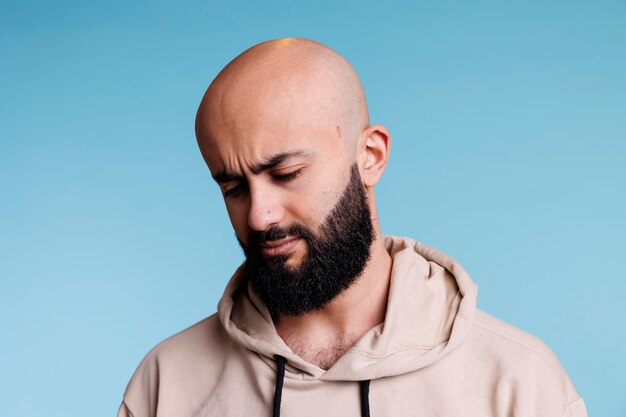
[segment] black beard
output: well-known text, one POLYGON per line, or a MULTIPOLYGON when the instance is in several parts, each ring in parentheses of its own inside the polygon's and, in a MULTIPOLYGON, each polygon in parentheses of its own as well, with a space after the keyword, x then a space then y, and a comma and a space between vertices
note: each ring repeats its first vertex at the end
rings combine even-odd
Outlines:
POLYGON ((291 316, 297 316, 322 308, 354 283, 363 271, 370 258, 370 248, 374 238, 372 222, 366 194, 356 164, 351 167, 350 180, 341 197, 319 228, 319 233, 315 234, 299 222, 285 229, 273 226, 264 231, 251 231, 249 237, 247 247, 238 239, 246 257, 246 274, 254 291, 266 305, 272 315, 279 313, 291 316), (261 254, 261 243, 267 240, 277 240, 288 236, 302 238, 308 243, 308 251, 298 267, 286 266, 289 255, 273 257, 268 262, 261 254))

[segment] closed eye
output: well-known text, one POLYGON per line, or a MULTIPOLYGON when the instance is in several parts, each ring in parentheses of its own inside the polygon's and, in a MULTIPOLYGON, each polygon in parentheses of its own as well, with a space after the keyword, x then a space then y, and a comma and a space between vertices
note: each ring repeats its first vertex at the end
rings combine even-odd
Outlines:
POLYGON ((302 173, 302 168, 301 168, 294 171, 288 173, 282 174, 272 174, 272 178, 278 181, 283 182, 287 182, 291 181, 297 177, 302 173))
POLYGON ((238 195, 242 190, 244 187, 245 189, 245 184, 240 183, 232 187, 225 190, 223 190, 223 195, 225 198, 228 197, 234 197, 238 195))

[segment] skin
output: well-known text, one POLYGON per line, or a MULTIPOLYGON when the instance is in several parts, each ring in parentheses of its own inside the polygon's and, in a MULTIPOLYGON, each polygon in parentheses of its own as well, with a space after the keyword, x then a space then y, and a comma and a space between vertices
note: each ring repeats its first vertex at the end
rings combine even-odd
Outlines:
MULTIPOLYGON (((351 166, 356 162, 366 191, 376 237, 371 248, 371 258, 357 282, 321 310, 295 317, 280 315, 273 317, 277 332, 291 349, 310 362, 326 369, 368 330, 384 321, 392 262, 384 247, 377 214, 374 187, 385 169, 389 155, 390 137, 386 127, 376 124, 370 126, 365 96, 357 74, 346 60, 328 47, 311 40, 288 38, 269 41, 254 46, 237 57, 224 68, 209 87, 199 107, 196 120, 196 134, 203 157, 223 193, 227 210, 237 237, 245 244, 250 230, 262 231, 273 225, 285 227, 298 221, 315 231, 337 202, 348 182, 351 166)), ((288 243, 290 256, 287 265, 297 266, 308 250, 304 239, 288 243)), ((284 242, 268 242, 274 247, 284 242)))

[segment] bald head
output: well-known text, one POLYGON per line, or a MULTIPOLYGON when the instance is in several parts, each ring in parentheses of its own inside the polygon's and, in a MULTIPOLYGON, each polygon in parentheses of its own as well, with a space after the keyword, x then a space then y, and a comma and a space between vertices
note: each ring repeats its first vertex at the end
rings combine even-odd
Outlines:
POLYGON ((368 126, 369 120, 365 97, 361 83, 350 63, 330 48, 310 40, 289 38, 263 42, 247 50, 230 62, 218 75, 207 90, 199 107, 196 119, 196 135, 203 155, 211 167, 212 154, 223 141, 239 143, 256 141, 269 132, 278 140, 296 134, 309 136, 315 146, 324 146, 322 138, 334 137, 349 152, 353 150, 360 133, 368 126))
POLYGON ((201 151, 214 179, 220 187, 229 216, 237 237, 245 248, 251 235, 272 230, 271 240, 292 239, 277 246, 264 248, 267 259, 288 254, 288 263, 299 264, 306 259, 310 240, 296 240, 296 227, 334 240, 340 231, 355 228, 360 240, 362 229, 348 214, 354 207, 360 207, 362 216, 369 214, 381 253, 386 253, 381 242, 375 202, 374 188, 386 165, 389 146, 389 134, 382 124, 370 125, 364 92, 359 79, 351 65, 332 49, 314 41, 288 38, 265 42, 248 49, 228 64, 210 85, 201 102, 196 119, 196 134, 201 151), (362 197, 355 198, 351 190, 365 191, 362 197), (343 219, 342 224, 334 224, 331 219, 343 219))

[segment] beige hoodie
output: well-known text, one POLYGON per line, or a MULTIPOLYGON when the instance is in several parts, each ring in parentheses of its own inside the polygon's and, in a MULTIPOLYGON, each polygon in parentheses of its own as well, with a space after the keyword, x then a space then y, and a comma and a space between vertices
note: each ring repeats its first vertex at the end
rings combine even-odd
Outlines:
POLYGON ((476 309, 477 287, 459 264, 440 251, 409 239, 385 237, 385 244, 393 260, 388 306, 384 323, 370 330, 326 372, 296 356, 277 334, 268 310, 243 283, 244 279, 241 266, 230 281, 219 304, 217 313, 159 344, 142 361, 128 385, 118 417, 132 416, 139 417, 271 416, 278 376, 275 355, 280 355, 287 360, 280 410, 281 416, 366 416, 367 403, 372 417, 409 416, 432 417, 523 417, 586 417, 585 406, 555 354, 540 339, 476 309), (359 381, 370 381, 369 395, 360 392, 359 381))

